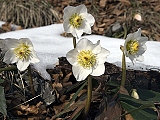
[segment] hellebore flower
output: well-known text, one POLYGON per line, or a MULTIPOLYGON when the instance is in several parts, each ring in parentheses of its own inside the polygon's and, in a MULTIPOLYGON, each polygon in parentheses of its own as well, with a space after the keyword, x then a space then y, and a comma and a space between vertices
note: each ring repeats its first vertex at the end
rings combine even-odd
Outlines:
POLYGON ((4 59, 3 61, 9 64, 10 63, 15 63, 17 64, 17 68, 21 71, 23 71, 28 67, 30 63, 36 63, 40 61, 38 57, 37 57, 33 47, 33 45, 29 39, 27 38, 15 39, 7 38, 9 39, 5 39, 5 47, 8 48, 4 50, 7 50, 5 54, 4 59))
POLYGON ((142 55, 147 49, 146 45, 145 44, 148 40, 148 38, 146 37, 141 37, 141 29, 139 28, 137 32, 129 34, 128 34, 124 44, 124 52, 126 57, 129 57, 133 64, 137 61, 141 61, 140 62, 144 61, 144 56, 142 55))
POLYGON ((101 47, 100 42, 101 41, 97 41, 97 42, 98 43, 94 44, 89 40, 85 38, 83 38, 77 43, 76 48, 75 48, 69 51, 66 55, 66 57, 69 62, 72 66, 73 75, 74 75, 78 82, 79 81, 84 80, 88 75, 99 76, 103 74, 104 74, 105 70, 105 66, 104 64, 110 52, 104 48, 101 47))
POLYGON ((85 5, 81 4, 83 5, 76 6, 78 7, 67 6, 64 10, 63 20, 64 20, 63 24, 64 30, 65 32, 70 33, 75 37, 78 38, 80 38, 84 31, 84 33, 92 34, 91 33, 91 26, 93 26, 95 21, 94 17, 90 14, 87 13, 87 9, 85 5))

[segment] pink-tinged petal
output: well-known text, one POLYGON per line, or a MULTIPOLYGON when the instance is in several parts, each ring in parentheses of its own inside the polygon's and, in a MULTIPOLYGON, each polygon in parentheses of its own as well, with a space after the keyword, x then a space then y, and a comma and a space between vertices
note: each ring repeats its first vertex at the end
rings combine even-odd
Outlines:
POLYGON ((107 49, 103 48, 101 48, 101 52, 97 55, 98 60, 98 64, 103 64, 105 61, 106 63, 107 57, 110 53, 107 49))
POLYGON ((133 40, 134 40, 141 36, 141 28, 139 28, 137 32, 133 33, 133 40))
POLYGON ((64 11, 63 20, 69 19, 74 13, 74 11, 75 7, 69 6, 68 6, 64 8, 64 11))
POLYGON ((66 54, 66 58, 71 65, 77 65, 78 64, 77 61, 77 57, 79 53, 78 52, 76 49, 77 48, 71 50, 66 54))
POLYGON ((83 67, 79 66, 72 66, 73 75, 74 75, 77 81, 81 81, 86 79, 86 78, 92 71, 92 69, 84 69, 83 67))
POLYGON ((95 68, 91 74, 93 76, 99 76, 103 74, 104 74, 105 70, 105 65, 103 64, 101 64, 97 66, 96 69, 95 68))
POLYGON ((78 6, 77 6, 75 10, 75 13, 86 13, 87 15, 87 9, 85 5, 83 4, 78 6))
POLYGON ((137 61, 142 62, 144 61, 144 56, 140 55, 136 58, 137 61))
POLYGON ((21 71, 22 71, 26 70, 30 63, 27 61, 23 61, 19 60, 17 63, 17 68, 21 71))
POLYGON ((81 38, 83 39, 80 39, 76 46, 76 47, 78 51, 85 50, 89 50, 93 49, 94 45, 91 41, 85 38, 81 38))

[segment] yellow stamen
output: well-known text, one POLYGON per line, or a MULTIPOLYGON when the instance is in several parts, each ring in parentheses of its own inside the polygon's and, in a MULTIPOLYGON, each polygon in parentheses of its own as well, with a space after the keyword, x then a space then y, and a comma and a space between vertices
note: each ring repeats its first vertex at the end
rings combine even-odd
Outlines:
POLYGON ((77 28, 81 26, 82 22, 82 20, 83 20, 81 16, 76 13, 72 15, 69 20, 70 24, 75 28, 77 28))
POLYGON ((77 58, 78 62, 80 65, 81 66, 86 69, 90 69, 90 68, 95 66, 96 64, 96 56, 91 52, 93 51, 87 50, 82 50, 79 54, 77 58))
POLYGON ((30 49, 29 51, 29 46, 24 43, 23 43, 19 45, 14 49, 14 52, 19 59, 24 60, 28 59, 29 55, 30 57, 31 51, 30 49))
POLYGON ((131 40, 127 42, 126 48, 129 53, 129 54, 133 55, 137 53, 139 49, 139 44, 137 40, 131 40))

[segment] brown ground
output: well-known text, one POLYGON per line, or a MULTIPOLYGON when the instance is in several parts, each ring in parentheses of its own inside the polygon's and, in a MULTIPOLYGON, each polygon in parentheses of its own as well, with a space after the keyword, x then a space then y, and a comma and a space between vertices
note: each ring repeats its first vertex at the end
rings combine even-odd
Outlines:
MULTIPOLYGON (((63 110, 65 105, 69 102, 75 93, 78 89, 83 83, 81 82, 77 82, 71 72, 71 66, 63 57, 59 59, 59 64, 53 69, 48 70, 48 71, 52 78, 51 83, 45 80, 32 68, 32 72, 36 94, 37 97, 32 96, 30 89, 30 85, 28 82, 28 73, 27 71, 20 73, 16 71, 3 72, 1 75, 5 81, 3 85, 5 88, 5 93, 7 104, 8 115, 7 120, 12 119, 14 120, 18 118, 21 120, 47 120, 54 119, 55 115, 59 113, 63 110), (43 96, 39 96, 42 92, 43 96)), ((151 40, 160 41, 160 0, 129 0, 75 0, 47 0, 52 4, 54 9, 57 13, 57 19, 56 23, 62 22, 63 10, 67 5, 71 5, 75 6, 80 4, 84 4, 88 7, 88 12, 92 14, 96 18, 96 22, 93 28, 93 34, 105 35, 106 36, 122 38, 124 37, 126 33, 135 32, 140 27, 142 28, 144 36, 148 36, 151 40), (142 16, 142 21, 134 20, 134 15, 138 13, 142 16), (117 31, 112 29, 118 26, 117 31)), ((113 81, 120 84, 122 69, 114 65, 109 63, 105 63, 106 67, 105 74, 99 77, 94 77, 93 94, 94 95, 91 107, 88 118, 88 120, 94 120, 96 115, 99 111, 100 106, 103 102, 102 98, 106 93, 112 96, 111 92, 111 88, 117 88, 114 86, 109 86, 109 88, 105 87, 104 84, 107 81, 113 81)), ((126 86, 137 89, 140 88, 152 90, 160 92, 160 74, 158 69, 156 70, 145 71, 131 70, 127 70, 127 79, 126 86)), ((83 107, 83 105, 85 106, 84 100, 86 97, 86 86, 78 95, 78 98, 74 101, 72 106, 69 110, 56 120, 61 120, 61 118, 68 120, 78 114, 83 107)), ((0 68, 7 66, 6 64, 2 63, 0 68)), ((4 119, 1 116, 0 119, 4 119)), ((77 120, 81 120, 79 117, 77 120)), ((7 32, 3 30, 2 32, 7 32)))

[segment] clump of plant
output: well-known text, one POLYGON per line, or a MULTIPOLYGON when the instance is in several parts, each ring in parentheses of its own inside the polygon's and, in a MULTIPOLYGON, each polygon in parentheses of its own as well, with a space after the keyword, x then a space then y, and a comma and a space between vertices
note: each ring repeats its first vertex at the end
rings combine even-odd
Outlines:
POLYGON ((56 13, 53 8, 49 3, 44 0, 36 1, 38 0, 1 0, 0 5, 1 6, 0 10, 1 14, 0 19, 2 21, 7 21, 11 20, 12 22, 13 23, 17 25, 21 25, 22 27, 27 28, 43 26, 52 24, 58 21, 59 21, 58 15, 56 13))

